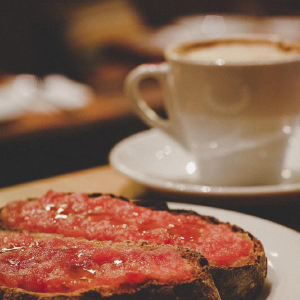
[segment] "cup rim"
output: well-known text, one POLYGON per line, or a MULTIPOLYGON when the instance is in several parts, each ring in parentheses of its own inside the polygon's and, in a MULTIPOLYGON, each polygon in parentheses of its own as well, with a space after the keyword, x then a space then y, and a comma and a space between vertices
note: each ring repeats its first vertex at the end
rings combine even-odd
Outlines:
POLYGON ((197 40, 186 42, 176 42, 169 45, 164 49, 164 54, 167 61, 179 62, 190 65, 196 65, 216 67, 223 67, 257 66, 280 65, 290 64, 296 62, 300 62, 300 41, 293 40, 289 40, 281 37, 277 35, 265 34, 237 34, 233 35, 227 35, 222 37, 216 38, 210 38, 197 40), (193 45, 209 44, 219 42, 235 42, 240 41, 252 43, 256 42, 277 44, 281 47, 287 47, 291 46, 295 47, 299 49, 299 54, 296 54, 291 57, 284 58, 273 60, 267 60, 240 61, 235 62, 233 61, 229 61, 222 64, 219 64, 213 61, 203 60, 198 60, 186 59, 182 58, 176 49, 189 47, 193 45))

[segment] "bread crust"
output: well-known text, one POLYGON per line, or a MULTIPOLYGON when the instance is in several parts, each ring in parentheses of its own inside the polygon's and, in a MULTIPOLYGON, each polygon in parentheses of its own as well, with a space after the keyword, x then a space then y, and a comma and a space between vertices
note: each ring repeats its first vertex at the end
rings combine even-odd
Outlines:
MULTIPOLYGON (((145 283, 135 287, 130 286, 118 287, 117 289, 113 289, 106 287, 98 287, 88 290, 80 290, 68 293, 42 293, 27 291, 20 288, 11 288, 0 285, 0 299, 7 300, 91 300, 95 299, 120 300, 136 300, 141 299, 162 300, 166 299, 175 300, 221 300, 211 275, 209 271, 209 267, 207 259, 199 253, 186 248, 166 245, 164 248, 170 248, 180 252, 182 257, 189 261, 194 267, 195 274, 191 280, 185 282, 179 283, 162 284, 155 280, 151 280, 145 283)), ((146 250, 151 250, 163 247, 162 246, 150 245, 144 242, 140 243, 125 242, 121 243, 103 242, 93 241, 96 244, 105 246, 110 245, 116 248, 136 246, 144 248, 146 250)), ((50 234, 34 234, 35 238, 40 238, 52 236, 58 236, 50 234)))
POLYGON ((13 288, 0 287, 0 298, 4 300, 97 300, 101 299, 114 300, 139 300, 143 299, 160 300, 222 300, 217 293, 212 294, 211 289, 202 288, 203 284, 198 281, 193 281, 195 282, 173 286, 164 285, 158 288, 156 285, 150 285, 131 292, 112 293, 98 289, 65 294, 45 294, 30 292, 21 289, 13 288), (199 291, 201 287, 202 292, 199 291))
MULTIPOLYGON (((230 267, 210 266, 210 272, 221 297, 222 300, 252 300, 258 295, 262 288, 267 274, 267 260, 262 243, 250 233, 235 225, 233 225, 227 222, 221 222, 216 218, 199 214, 193 211, 181 210, 173 210, 169 209, 166 202, 158 202, 143 200, 133 200, 122 197, 117 197, 118 198, 128 202, 131 202, 137 205, 147 207, 153 210, 165 210, 173 214, 195 215, 208 222, 215 224, 222 224, 230 227, 232 231, 243 236, 248 239, 251 239, 253 243, 253 250, 251 254, 246 260, 242 261, 235 265, 230 267)), ((1 219, 1 214, 6 212, 0 210, 0 228, 11 230, 11 228, 7 228, 1 219)), ((89 194, 89 197, 98 197, 103 194, 98 193, 89 194)), ((109 195, 112 197, 116 197, 115 195, 109 195)), ((45 298, 36 298, 40 300, 45 298)), ((59 299, 66 299, 64 298, 56 298, 59 299)))

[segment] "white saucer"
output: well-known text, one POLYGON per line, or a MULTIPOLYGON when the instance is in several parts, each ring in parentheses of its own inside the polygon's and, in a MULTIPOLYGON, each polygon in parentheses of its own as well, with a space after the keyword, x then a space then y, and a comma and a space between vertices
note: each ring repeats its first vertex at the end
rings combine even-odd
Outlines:
POLYGON ((268 259, 268 274, 262 291, 256 300, 294 300, 299 299, 300 292, 299 285, 299 275, 300 263, 299 259, 300 239, 300 234, 297 232, 281 225, 252 216, 231 211, 196 205, 173 203, 167 205, 172 209, 178 209, 193 210, 201 214, 214 216, 225 222, 229 222, 232 224, 237 224, 244 229, 250 232, 260 240, 264 246, 265 251, 268 259))
POLYGON ((228 196, 232 197, 236 196, 237 202, 244 196, 259 199, 259 196, 269 196, 274 194, 287 198, 296 200, 300 197, 295 197, 300 191, 300 127, 297 128, 295 137, 291 141, 291 145, 288 151, 285 167, 282 173, 282 181, 279 185, 236 187, 208 186, 199 184, 197 180, 197 175, 194 168, 193 158, 176 142, 168 136, 159 130, 153 129, 136 134, 120 142, 112 149, 109 159, 111 164, 115 169, 134 180, 146 186, 160 191, 180 194, 210 197, 214 196, 221 197, 228 196))

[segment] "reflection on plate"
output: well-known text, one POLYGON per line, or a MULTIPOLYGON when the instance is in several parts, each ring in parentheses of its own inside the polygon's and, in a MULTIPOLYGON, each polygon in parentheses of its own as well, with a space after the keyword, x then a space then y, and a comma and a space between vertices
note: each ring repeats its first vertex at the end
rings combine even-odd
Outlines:
POLYGON ((201 185, 198 180, 193 159, 180 145, 168 136, 159 130, 153 129, 136 134, 122 141, 113 148, 110 154, 110 162, 113 167, 122 173, 134 180, 151 188, 165 192, 172 192, 178 194, 192 195, 209 197, 214 196, 230 197, 237 196, 236 201, 241 201, 241 196, 252 197, 254 201, 260 201, 258 196, 283 195, 286 199, 288 195, 290 199, 299 199, 298 193, 300 193, 300 128, 297 128, 296 135, 291 142, 282 176, 282 181, 279 185, 239 187, 225 187, 201 185))
POLYGON ((218 218, 222 221, 227 221, 233 224, 237 224, 254 235, 263 243, 268 260, 268 272, 267 279, 261 294, 256 300, 294 300, 299 299, 300 292, 299 289, 299 278, 300 262, 299 258, 300 240, 300 234, 290 229, 272 222, 255 217, 235 212, 195 205, 179 204, 169 203, 170 209, 182 209, 193 210, 201 214, 214 216, 218 218))

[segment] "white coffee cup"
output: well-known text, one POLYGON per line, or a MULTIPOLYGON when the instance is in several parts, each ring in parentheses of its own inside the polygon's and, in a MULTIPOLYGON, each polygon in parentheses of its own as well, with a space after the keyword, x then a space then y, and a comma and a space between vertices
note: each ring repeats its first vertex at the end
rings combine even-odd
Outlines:
POLYGON ((166 63, 141 65, 132 71, 128 76, 125 83, 125 91, 139 117, 150 126, 160 129, 181 143, 194 157, 199 177, 199 183, 207 185, 232 186, 277 184, 282 180, 281 174, 289 139, 297 124, 300 111, 300 45, 280 41, 271 37, 251 36, 227 38, 172 45, 168 46, 165 51, 166 63), (164 102, 168 119, 161 118, 150 108, 141 96, 139 85, 145 78, 156 78, 160 84, 164 94, 164 102))

